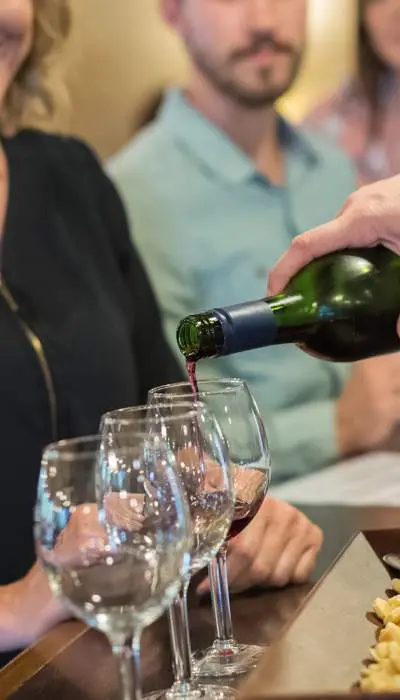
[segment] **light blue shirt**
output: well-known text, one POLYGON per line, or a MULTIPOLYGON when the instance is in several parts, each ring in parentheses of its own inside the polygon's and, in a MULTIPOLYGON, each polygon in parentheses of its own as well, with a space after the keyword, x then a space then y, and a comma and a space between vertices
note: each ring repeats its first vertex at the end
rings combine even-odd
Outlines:
MULTIPOLYGON (((110 161, 109 171, 124 201, 135 243, 143 259, 159 301, 169 342, 178 355, 175 337, 177 324, 184 316, 202 310, 264 297, 268 270, 285 250, 295 235, 334 217, 355 185, 355 177, 349 161, 339 149, 319 137, 297 130, 280 118, 279 123, 280 140, 285 155, 286 183, 284 187, 275 186, 256 170, 254 164, 228 137, 190 105, 178 90, 168 95, 157 120, 110 161)), ((271 444, 274 482, 323 467, 337 458, 335 427, 335 401, 341 392, 349 367, 319 361, 308 356, 295 347, 288 344, 198 363, 200 376, 237 376, 247 379, 264 417, 271 444)))

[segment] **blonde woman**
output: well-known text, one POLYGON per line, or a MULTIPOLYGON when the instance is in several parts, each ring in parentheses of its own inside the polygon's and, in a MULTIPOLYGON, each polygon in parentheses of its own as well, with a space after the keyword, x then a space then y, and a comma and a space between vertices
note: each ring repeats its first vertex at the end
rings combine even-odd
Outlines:
POLYGON ((68 35, 70 20, 67 0, 1 0, 0 5, 0 281, 0 624, 0 651, 26 646, 64 613, 52 599, 44 576, 34 562, 32 517, 41 452, 45 444, 54 439, 96 432, 102 412, 116 407, 145 401, 149 387, 180 378, 180 373, 163 339, 157 308, 139 260, 131 245, 123 211, 115 191, 90 150, 79 141, 20 128, 29 110, 46 112, 54 110, 57 92, 50 83, 53 53, 68 35))
POLYGON ((400 173, 400 144, 398 136, 400 120, 400 0, 358 0, 357 55, 356 75, 336 92, 325 100, 312 111, 305 120, 305 125, 313 130, 318 130, 333 138, 352 158, 356 168, 360 185, 371 183, 377 180, 390 177, 400 173))

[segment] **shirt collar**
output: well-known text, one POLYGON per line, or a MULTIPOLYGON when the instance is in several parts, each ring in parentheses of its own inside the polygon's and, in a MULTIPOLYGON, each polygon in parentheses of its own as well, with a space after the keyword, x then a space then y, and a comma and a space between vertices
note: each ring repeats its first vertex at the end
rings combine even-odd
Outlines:
MULTIPOLYGON (((159 114, 158 120, 186 150, 190 151, 207 169, 223 179, 232 182, 240 182, 259 175, 252 160, 221 130, 188 102, 181 91, 175 89, 168 93, 159 114)), ((292 126, 278 114, 278 131, 281 144, 290 156, 295 156, 309 165, 315 163, 317 154, 307 134, 292 126)))

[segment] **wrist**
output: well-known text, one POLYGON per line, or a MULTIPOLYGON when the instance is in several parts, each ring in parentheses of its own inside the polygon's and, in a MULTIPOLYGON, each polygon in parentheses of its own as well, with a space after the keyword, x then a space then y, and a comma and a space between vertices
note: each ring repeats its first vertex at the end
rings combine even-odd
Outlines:
POLYGON ((23 579, 18 583, 22 586, 19 592, 19 596, 23 596, 26 602, 24 605, 25 618, 30 620, 30 637, 28 644, 35 640, 61 621, 70 618, 71 614, 61 599, 55 596, 51 590, 47 576, 40 564, 36 562, 23 579))
POLYGON ((23 624, 22 615, 18 615, 18 609, 21 598, 20 585, 20 581, 0 587, 0 652, 11 651, 22 649, 25 645, 23 638, 23 624))
POLYGON ((50 589, 47 578, 40 566, 37 562, 24 577, 16 582, 0 588, 0 651, 21 649, 34 642, 54 625, 69 616, 61 601, 54 597, 50 589))

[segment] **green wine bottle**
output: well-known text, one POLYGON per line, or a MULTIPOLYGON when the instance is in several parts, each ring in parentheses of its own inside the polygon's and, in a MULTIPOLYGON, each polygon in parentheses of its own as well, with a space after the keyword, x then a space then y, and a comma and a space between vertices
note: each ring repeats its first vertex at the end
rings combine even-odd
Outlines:
POLYGON ((349 362, 400 350, 400 341, 396 331, 397 319, 400 313, 400 257, 380 245, 374 248, 342 250, 314 260, 296 275, 280 295, 225 308, 217 308, 182 319, 177 330, 177 342, 182 353, 189 362, 204 358, 225 355, 276 344, 293 343, 309 354, 330 361, 349 362))

